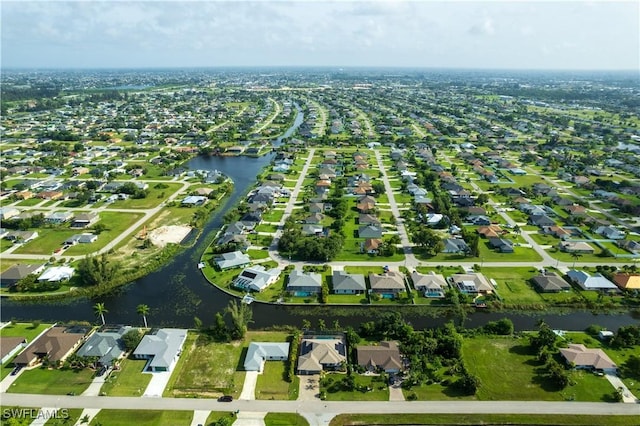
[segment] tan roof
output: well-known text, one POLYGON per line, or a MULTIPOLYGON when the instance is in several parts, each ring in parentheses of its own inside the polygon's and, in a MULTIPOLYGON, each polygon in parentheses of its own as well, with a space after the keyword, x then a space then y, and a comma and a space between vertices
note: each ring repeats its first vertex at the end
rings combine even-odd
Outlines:
POLYGON ((401 273, 392 271, 380 275, 378 274, 369 274, 370 285, 371 289, 394 289, 405 290, 405 286, 403 276, 401 273))
POLYGON ((23 352, 14 359, 14 364, 22 364, 27 365, 31 363, 37 358, 42 356, 47 356, 50 361, 55 362, 62 360, 80 341, 84 337, 84 333, 66 333, 67 327, 59 326, 50 329, 37 339, 30 344, 23 352))
POLYGON ((568 362, 576 366, 588 366, 597 369, 611 369, 616 368, 616 364, 609 358, 605 352, 600 349, 593 349, 587 348, 582 344, 568 344, 569 347, 560 349, 561 354, 563 355, 568 362))
POLYGON ((618 273, 613 276, 613 282, 617 285, 622 289, 640 289, 640 275, 636 274, 630 274, 618 273))
POLYGON ((341 339, 302 339, 301 346, 301 353, 298 359, 298 370, 307 371, 319 371, 323 369, 323 365, 335 365, 347 360, 346 356, 338 352, 336 346, 344 345, 341 339), (306 353, 302 353, 309 345, 309 349, 306 353))
POLYGON ((364 247, 365 250, 377 250, 382 243, 382 239, 372 239, 370 238, 365 240, 364 247))
POLYGON ((400 370, 402 367, 402 362, 397 342, 391 341, 385 341, 375 346, 357 346, 357 355, 358 365, 365 367, 380 367, 386 370, 400 370))
POLYGON ((496 225, 489 225, 487 226, 480 226, 477 230, 478 234, 480 234, 488 238, 491 237, 498 237, 503 231, 500 226, 496 225))

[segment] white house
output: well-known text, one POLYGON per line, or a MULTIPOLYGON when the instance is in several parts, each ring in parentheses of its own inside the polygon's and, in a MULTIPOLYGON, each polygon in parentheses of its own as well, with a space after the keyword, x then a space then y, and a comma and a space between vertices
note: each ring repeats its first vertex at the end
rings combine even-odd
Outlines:
POLYGON ((263 369, 264 362, 268 360, 277 360, 284 361, 288 359, 289 349, 289 343, 271 342, 251 342, 248 348, 244 363, 244 369, 247 371, 262 371, 263 369))
POLYGON ((584 290, 590 290, 619 291, 617 286, 599 273, 591 275, 584 271, 578 270, 571 270, 566 274, 571 280, 577 284, 584 290))
POLYGON ((37 279, 39 281, 58 282, 70 279, 73 276, 75 269, 67 266, 56 266, 47 268, 37 279))
POLYGON ((221 254, 220 256, 215 258, 215 262, 221 270, 244 266, 249 264, 251 260, 250 260, 249 256, 245 254, 240 251, 230 252, 221 254))
POLYGON ((281 270, 277 268, 273 268, 267 271, 261 264, 244 269, 242 272, 233 282, 233 286, 240 289, 248 291, 255 291, 260 292, 270 285, 276 282, 280 276, 281 270))
POLYGON ((149 360, 145 368, 146 371, 155 372, 160 372, 171 371, 175 365, 182 350, 183 345, 187 335, 187 329, 159 329, 154 335, 145 335, 133 353, 134 358, 139 359, 145 359, 149 360))

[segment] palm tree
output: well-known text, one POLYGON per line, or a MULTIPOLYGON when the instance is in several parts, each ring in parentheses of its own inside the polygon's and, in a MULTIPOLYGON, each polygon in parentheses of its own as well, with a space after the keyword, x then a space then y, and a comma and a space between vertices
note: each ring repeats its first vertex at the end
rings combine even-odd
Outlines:
POLYGON ((149 314, 149 306, 145 304, 139 304, 136 309, 137 313, 143 317, 144 324, 145 328, 148 328, 146 316, 149 314))
POLYGON ((572 268, 575 269, 575 265, 578 258, 582 257, 582 254, 575 252, 571 252, 570 254, 573 259, 574 259, 573 266, 572 268))
POLYGON ((103 303, 98 302, 100 303, 97 303, 93 306, 95 314, 100 317, 102 322, 102 325, 105 325, 105 321, 104 314, 109 312, 108 311, 105 307, 103 303))

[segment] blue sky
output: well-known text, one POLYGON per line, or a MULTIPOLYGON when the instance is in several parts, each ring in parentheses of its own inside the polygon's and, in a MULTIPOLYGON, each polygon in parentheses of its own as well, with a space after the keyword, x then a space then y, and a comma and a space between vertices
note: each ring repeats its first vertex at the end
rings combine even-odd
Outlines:
POLYGON ((374 66, 547 69, 640 69, 640 2, 636 1, 446 1, 253 1, 73 1, 1 1, 1 67, 92 68, 238 66, 374 66))

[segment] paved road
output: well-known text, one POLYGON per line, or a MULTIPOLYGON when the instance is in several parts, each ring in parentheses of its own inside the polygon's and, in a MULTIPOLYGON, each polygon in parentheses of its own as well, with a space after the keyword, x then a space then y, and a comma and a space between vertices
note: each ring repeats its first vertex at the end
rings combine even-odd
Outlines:
POLYGON ((312 414, 333 413, 368 413, 372 414, 391 413, 445 413, 546 414, 619 415, 640 415, 640 404, 586 402, 511 401, 431 401, 423 402, 395 401, 386 403, 378 401, 338 402, 316 401, 276 401, 258 400, 248 401, 238 400, 228 403, 210 399, 176 398, 95 397, 23 394, 2 394, 2 405, 7 406, 31 406, 65 408, 132 409, 143 410, 194 410, 265 412, 308 413, 312 414))

